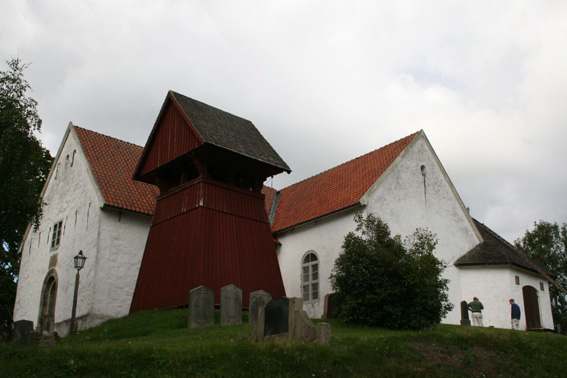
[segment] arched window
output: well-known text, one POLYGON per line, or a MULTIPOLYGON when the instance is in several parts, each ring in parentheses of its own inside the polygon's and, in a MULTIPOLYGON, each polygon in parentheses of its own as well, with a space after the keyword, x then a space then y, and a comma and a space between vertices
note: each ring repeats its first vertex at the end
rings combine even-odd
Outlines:
POLYGON ((70 166, 72 167, 74 164, 75 157, 76 151, 77 150, 73 150, 71 160, 70 166))
POLYGON ((317 257, 314 252, 310 251, 303 257, 302 264, 302 296, 304 301, 313 301, 319 299, 319 262, 317 257))

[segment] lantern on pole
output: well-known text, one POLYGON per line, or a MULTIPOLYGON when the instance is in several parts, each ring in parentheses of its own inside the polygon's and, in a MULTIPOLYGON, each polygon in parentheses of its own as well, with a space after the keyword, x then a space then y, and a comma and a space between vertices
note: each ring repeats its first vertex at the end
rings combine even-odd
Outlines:
POLYGON ((78 296, 78 292, 80 276, 80 271, 84 266, 87 258, 83 254, 82 250, 73 258, 74 262, 74 266, 77 271, 75 280, 75 284, 73 302, 72 308, 71 327, 71 333, 73 334, 77 332, 76 311, 78 296))

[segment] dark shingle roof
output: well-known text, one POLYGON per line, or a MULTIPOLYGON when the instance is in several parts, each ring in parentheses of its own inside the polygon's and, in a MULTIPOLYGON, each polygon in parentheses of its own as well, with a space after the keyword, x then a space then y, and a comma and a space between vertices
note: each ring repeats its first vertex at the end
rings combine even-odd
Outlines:
POLYGON ((181 107, 204 142, 219 147, 226 149, 276 167, 288 172, 292 172, 289 167, 256 128, 251 121, 239 117, 214 107, 170 90, 170 93, 181 107))
POLYGON ((482 237, 483 241, 458 259, 456 260, 455 265, 460 266, 491 265, 512 265, 529 270, 547 277, 546 272, 534 262, 529 259, 525 254, 497 234, 485 225, 475 219, 473 219, 478 230, 482 237))

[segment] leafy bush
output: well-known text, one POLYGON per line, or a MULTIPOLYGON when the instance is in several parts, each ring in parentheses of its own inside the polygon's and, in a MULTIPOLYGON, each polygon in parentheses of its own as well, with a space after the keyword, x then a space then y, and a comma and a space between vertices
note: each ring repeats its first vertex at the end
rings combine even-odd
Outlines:
POLYGON ((334 270, 331 278, 338 305, 338 317, 348 323, 399 329, 422 329, 438 323, 452 308, 447 295, 447 280, 440 277, 445 265, 433 255, 437 242, 436 237, 428 230, 419 229, 404 241, 398 236, 391 237, 388 225, 370 213, 365 219, 360 213, 354 217, 357 224, 356 231, 346 235, 343 245, 343 254, 336 260, 334 270))

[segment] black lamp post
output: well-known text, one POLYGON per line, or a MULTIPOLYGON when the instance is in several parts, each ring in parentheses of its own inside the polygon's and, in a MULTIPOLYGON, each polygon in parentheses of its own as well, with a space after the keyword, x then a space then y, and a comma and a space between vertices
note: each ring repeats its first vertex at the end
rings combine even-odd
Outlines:
POLYGON ((79 272, 84 266, 86 258, 83 254, 82 249, 74 258, 74 266, 77 271, 76 275, 74 293, 72 310, 71 327, 71 333, 73 334, 77 332, 76 313, 77 302, 79 282, 80 276, 79 272))

